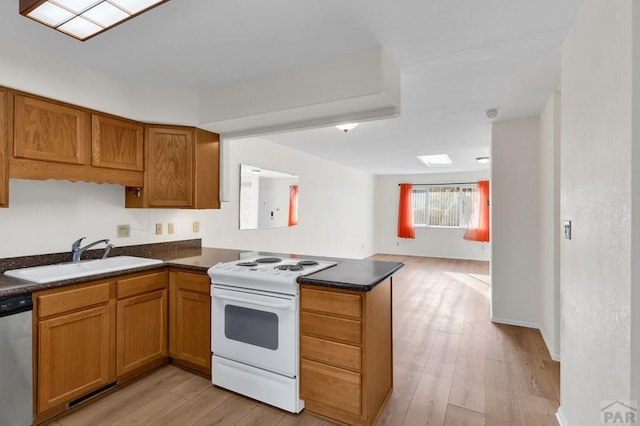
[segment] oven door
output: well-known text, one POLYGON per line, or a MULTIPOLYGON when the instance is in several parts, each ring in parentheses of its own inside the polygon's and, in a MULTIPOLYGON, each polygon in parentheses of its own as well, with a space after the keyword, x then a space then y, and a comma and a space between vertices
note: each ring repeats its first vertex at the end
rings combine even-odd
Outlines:
POLYGON ((215 355, 291 377, 297 376, 297 296, 286 295, 226 287, 214 284, 212 288, 212 350, 215 355))

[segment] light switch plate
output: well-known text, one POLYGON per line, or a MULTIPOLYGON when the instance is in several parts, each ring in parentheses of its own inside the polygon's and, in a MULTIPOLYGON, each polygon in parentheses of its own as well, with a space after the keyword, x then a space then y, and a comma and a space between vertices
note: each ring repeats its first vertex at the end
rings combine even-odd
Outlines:
POLYGON ((571 240, 572 236, 572 225, 571 220, 565 220, 564 223, 564 238, 570 240, 571 240))
POLYGON ((163 231, 162 228, 162 223, 157 223, 155 229, 156 235, 161 235, 163 231))
POLYGON ((174 223, 168 223, 167 228, 168 235, 169 234, 174 234, 174 223))
POLYGON ((192 226, 193 228, 193 232, 195 233, 199 233, 200 229, 200 225, 198 221, 194 221, 192 226))

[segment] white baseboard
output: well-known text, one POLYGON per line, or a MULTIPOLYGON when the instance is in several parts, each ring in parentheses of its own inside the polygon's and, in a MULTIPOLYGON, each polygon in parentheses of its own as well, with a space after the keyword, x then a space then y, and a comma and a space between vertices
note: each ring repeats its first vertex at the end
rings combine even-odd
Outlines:
POLYGON ((556 417, 560 426, 569 426, 568 422, 567 422, 565 417, 561 406, 558 409, 557 413, 556 411, 556 417))
POLYGON ((539 329, 539 330, 542 336, 544 342, 550 354, 550 357, 555 361, 559 362, 561 361, 560 356, 560 354, 551 351, 551 346, 545 332, 544 332, 542 328, 539 329))
POLYGON ((492 322, 497 323, 509 325, 520 326, 530 328, 540 329, 540 324, 536 323, 523 321, 500 318, 492 316, 491 319, 492 322))

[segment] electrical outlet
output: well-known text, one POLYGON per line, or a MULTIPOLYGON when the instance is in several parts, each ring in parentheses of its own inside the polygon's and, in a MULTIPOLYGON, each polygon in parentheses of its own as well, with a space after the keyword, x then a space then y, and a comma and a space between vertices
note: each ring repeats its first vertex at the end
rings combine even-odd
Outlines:
POLYGON ((156 230, 156 235, 161 235, 163 233, 162 224, 163 223, 157 223, 156 225, 155 232, 156 230))
POLYGON ((193 232, 195 233, 199 233, 200 229, 200 226, 199 221, 194 221, 193 224, 193 232))
POLYGON ((168 223, 167 228, 167 233, 170 234, 174 234, 174 223, 168 223))
POLYGON ((130 225, 118 225, 117 228, 117 236, 120 238, 126 237, 130 237, 130 225))

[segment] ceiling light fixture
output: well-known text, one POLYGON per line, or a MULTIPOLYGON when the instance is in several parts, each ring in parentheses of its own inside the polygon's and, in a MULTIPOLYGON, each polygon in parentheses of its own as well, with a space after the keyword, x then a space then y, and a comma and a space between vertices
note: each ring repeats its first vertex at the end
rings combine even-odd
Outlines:
POLYGON ((345 124, 334 126, 338 129, 341 130, 345 133, 355 128, 360 124, 358 123, 345 123, 345 124))
POLYGON ((485 111, 485 114, 488 119, 495 119, 498 115, 498 109, 496 108, 490 108, 485 111))
POLYGON ((39 22, 79 40, 84 41, 108 29, 163 3, 169 0, 20 0, 20 14, 39 22))
POLYGON ((490 157, 486 156, 481 156, 483 157, 478 157, 477 156, 476 161, 481 164, 485 164, 490 162, 490 157))
POLYGON ((452 164, 451 160, 447 154, 438 154, 434 155, 428 155, 418 156, 417 158, 430 167, 435 167, 446 166, 452 164))

